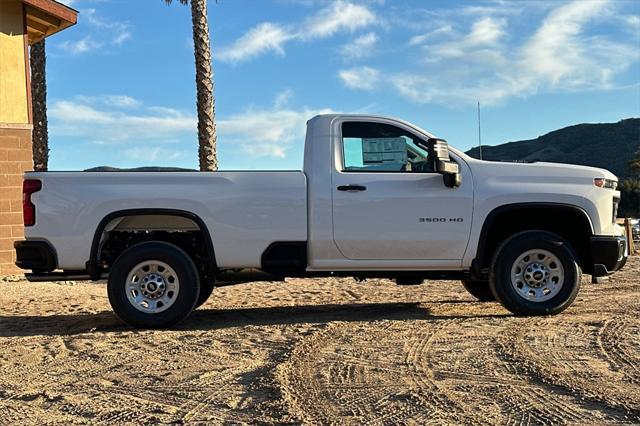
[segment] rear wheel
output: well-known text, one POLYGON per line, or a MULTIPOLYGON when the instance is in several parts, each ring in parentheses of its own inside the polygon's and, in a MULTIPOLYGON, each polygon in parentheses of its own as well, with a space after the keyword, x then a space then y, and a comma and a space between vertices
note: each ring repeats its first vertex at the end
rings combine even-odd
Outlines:
POLYGON ((180 321, 190 314, 198 300, 200 283, 197 270, 191 258, 181 249, 169 243, 156 241, 137 244, 124 251, 112 265, 107 287, 110 304, 117 315, 125 322, 135 327, 148 328, 169 327, 180 321))
POLYGON ((488 281, 480 280, 462 280, 462 284, 467 291, 469 293, 477 299, 482 302, 495 301, 495 297, 491 289, 488 281))
POLYGON ((571 305, 575 299, 580 288, 581 278, 581 270, 574 252, 568 243, 555 234, 543 231, 528 231, 514 235, 502 244, 494 256, 490 270, 490 286, 497 300, 507 309, 515 314, 524 316, 557 314, 571 305))

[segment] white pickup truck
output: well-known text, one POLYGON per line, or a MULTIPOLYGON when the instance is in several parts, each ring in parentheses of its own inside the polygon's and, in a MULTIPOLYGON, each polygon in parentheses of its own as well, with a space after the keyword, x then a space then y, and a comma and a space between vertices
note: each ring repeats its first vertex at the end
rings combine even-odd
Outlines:
POLYGON ((163 327, 175 324, 208 299, 215 285, 262 280, 281 280, 285 277, 350 276, 358 278, 392 277, 399 284, 419 284, 424 279, 458 279, 478 300, 496 300, 516 315, 543 315, 559 313, 574 301, 580 286, 582 272, 600 277, 621 269, 627 258, 625 239, 615 220, 619 196, 616 177, 604 169, 548 163, 499 163, 473 159, 420 128, 400 120, 372 115, 318 115, 307 122, 304 171, 142 172, 26 172, 24 184, 25 241, 16 242, 17 266, 31 271, 28 280, 108 279, 108 296, 115 313, 126 322, 136 327, 163 327))

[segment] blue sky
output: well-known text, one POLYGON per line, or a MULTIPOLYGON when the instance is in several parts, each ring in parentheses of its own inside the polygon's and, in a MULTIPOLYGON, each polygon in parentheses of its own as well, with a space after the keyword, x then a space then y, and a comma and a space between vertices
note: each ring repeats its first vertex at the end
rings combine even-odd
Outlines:
MULTIPOLYGON (((477 144, 476 102, 482 102, 482 142, 489 145, 536 137, 554 129, 582 122, 612 122, 640 115, 640 2, 619 0, 535 1, 481 1, 337 0, 221 0, 208 2, 214 64, 220 169, 301 169, 305 120, 320 112, 354 112, 390 115, 408 120, 465 150, 477 144)), ((75 170, 100 165, 124 167, 159 165, 197 168, 197 147, 193 48, 189 8, 175 2, 169 7, 160 0, 62 0, 80 11, 78 25, 47 39, 51 170, 75 170)))

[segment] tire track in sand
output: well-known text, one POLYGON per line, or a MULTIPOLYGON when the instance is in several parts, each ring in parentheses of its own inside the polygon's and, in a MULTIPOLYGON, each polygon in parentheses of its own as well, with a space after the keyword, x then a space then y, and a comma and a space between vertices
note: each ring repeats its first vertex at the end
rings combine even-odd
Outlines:
POLYGON ((575 395, 584 406, 606 413, 614 420, 632 422, 640 422, 640 390, 637 385, 639 378, 637 366, 634 362, 631 348, 638 344, 638 320, 623 320, 595 321, 590 317, 582 319, 578 314, 566 319, 563 327, 558 327, 553 318, 548 317, 536 319, 522 320, 527 326, 509 327, 499 340, 505 356, 521 367, 523 371, 545 384, 563 389, 575 395))
POLYGON ((640 321, 633 322, 626 318, 619 318, 619 317, 605 321, 600 328, 597 337, 598 344, 600 349, 610 362, 614 370, 622 372, 630 382, 640 386, 640 321))
MULTIPOLYGON (((481 424, 494 423, 524 425, 544 423, 569 424, 593 422, 604 423, 629 421, 629 412, 607 404, 576 396, 562 383, 543 380, 520 360, 510 356, 504 344, 515 345, 513 339, 500 337, 506 333, 511 336, 515 330, 528 330, 537 319, 501 318, 443 318, 410 322, 385 320, 371 323, 336 322, 303 340, 292 352, 288 360, 280 366, 277 374, 282 394, 292 413, 306 423, 356 423, 387 424, 413 422, 424 424, 481 424)), ((527 343, 519 342, 518 348, 527 343)))

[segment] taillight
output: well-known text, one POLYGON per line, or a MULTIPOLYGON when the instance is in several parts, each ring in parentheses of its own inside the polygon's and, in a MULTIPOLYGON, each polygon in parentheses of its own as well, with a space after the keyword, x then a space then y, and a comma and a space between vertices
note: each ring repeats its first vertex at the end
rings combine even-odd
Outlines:
POLYGON ((23 183, 23 210, 24 226, 32 226, 35 224, 36 216, 36 209, 31 199, 32 194, 42 189, 42 185, 40 180, 30 179, 26 179, 23 183))

